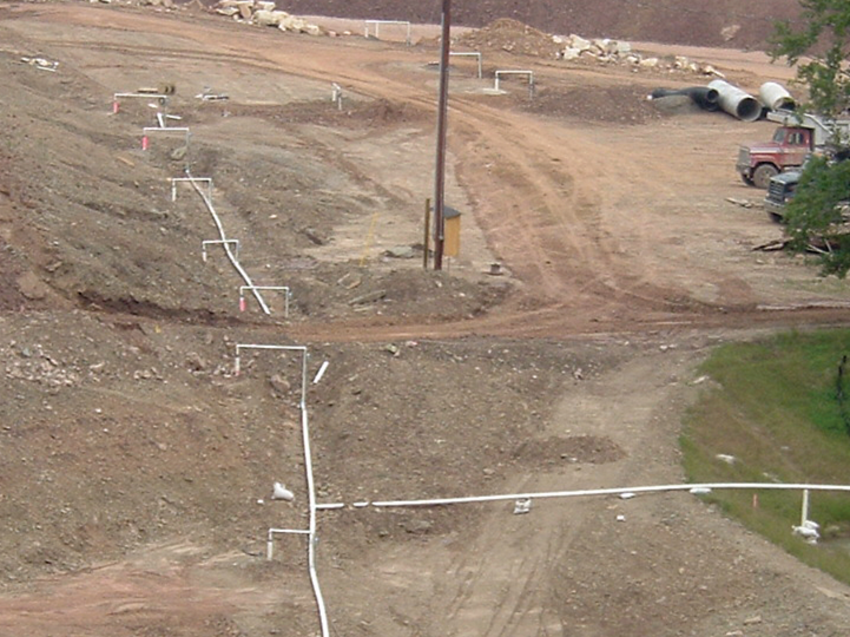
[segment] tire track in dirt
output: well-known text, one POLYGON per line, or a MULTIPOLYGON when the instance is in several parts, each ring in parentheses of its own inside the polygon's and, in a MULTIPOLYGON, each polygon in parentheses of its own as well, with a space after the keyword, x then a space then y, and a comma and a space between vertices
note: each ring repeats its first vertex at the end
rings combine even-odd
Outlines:
MULTIPOLYGON (((753 318, 751 306, 717 308, 688 299, 685 293, 661 286, 638 267, 617 255, 617 243, 601 229, 600 207, 611 206, 605 181, 627 173, 633 187, 651 192, 671 192, 648 181, 647 168, 622 158, 616 146, 603 147, 592 132, 553 128, 526 115, 481 104, 479 99, 453 94, 450 106, 452 149, 458 158, 458 175, 471 191, 478 223, 490 234, 490 246, 521 279, 523 286, 497 314, 446 327, 427 326, 421 334, 458 335, 466 333, 514 334, 518 328, 530 335, 614 331, 642 324, 650 328, 673 321, 687 325, 725 323, 719 315, 728 312, 730 323, 762 322, 764 315, 753 318), (503 166, 495 176, 485 169, 489 163, 503 166), (611 177, 611 164, 617 160, 617 172, 611 177), (552 159, 541 163, 540 156, 552 159)), ((409 77, 385 61, 390 49, 405 60, 425 64, 430 53, 376 45, 366 48, 315 39, 298 43, 312 54, 293 56, 282 44, 288 36, 257 29, 250 39, 212 18, 197 32, 186 28, 187 20, 165 20, 155 17, 92 9, 102 23, 117 28, 140 28, 193 41, 199 50, 224 49, 227 54, 210 54, 211 60, 232 59, 249 68, 284 71, 294 76, 324 82, 333 80, 364 96, 406 104, 424 111, 434 110, 434 100, 426 81, 420 86, 411 83, 409 77)), ((344 333, 359 323, 351 322, 339 328, 296 326, 292 332, 302 339, 327 338, 327 332, 344 333)), ((52 6, 41 15, 57 21, 85 21, 67 8, 52 6)), ((787 315, 780 315, 777 321, 787 323, 787 315)))

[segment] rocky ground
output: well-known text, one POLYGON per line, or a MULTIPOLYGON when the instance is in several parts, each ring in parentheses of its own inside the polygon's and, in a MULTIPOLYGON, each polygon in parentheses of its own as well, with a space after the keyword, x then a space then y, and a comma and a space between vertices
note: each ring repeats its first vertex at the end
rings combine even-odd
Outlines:
POLYGON ((700 390, 695 367, 715 344, 787 328, 846 323, 847 283, 820 277, 803 259, 753 249, 782 233, 756 205, 760 194, 740 183, 733 170, 736 142, 769 135, 771 126, 644 99, 653 88, 700 85, 706 76, 675 63, 677 55, 704 62, 751 90, 766 79, 789 80, 790 72, 757 53, 645 44, 639 52, 659 66, 555 58, 545 46, 552 32, 511 20, 458 34, 458 43, 484 51, 484 79, 467 59, 452 63, 447 199, 462 212, 461 251, 439 272, 423 269, 425 199, 432 194, 436 42, 434 27, 416 27, 416 45, 362 38, 358 23, 321 22, 338 37, 300 35, 246 24, 201 9, 53 3, 0 5, 0 268, 0 438, 0 635, 127 637, 320 634, 303 535, 276 535, 273 561, 266 561, 268 528, 306 529, 310 524, 302 426, 307 413, 317 501, 339 507, 317 511, 317 567, 333 635, 734 635, 783 637, 843 635, 850 613, 848 588, 799 564, 688 494, 619 498, 534 499, 528 513, 515 513, 515 501, 435 507, 354 507, 359 502, 680 483, 678 441, 683 413, 700 390), (262 293, 270 314, 246 291, 221 246, 201 243, 220 237, 213 217, 185 175, 213 179, 210 197, 227 237, 240 240, 238 261, 255 284, 290 289, 262 293), (166 83, 178 88, 168 103, 113 95, 166 83), (494 69, 534 71, 535 92, 517 77, 492 92, 494 69), (192 133, 152 131, 143 151, 143 127, 157 126, 157 113, 192 133), (275 480, 291 489, 294 500, 272 500, 275 480), (344 92, 341 107, 331 100, 333 83, 344 92))

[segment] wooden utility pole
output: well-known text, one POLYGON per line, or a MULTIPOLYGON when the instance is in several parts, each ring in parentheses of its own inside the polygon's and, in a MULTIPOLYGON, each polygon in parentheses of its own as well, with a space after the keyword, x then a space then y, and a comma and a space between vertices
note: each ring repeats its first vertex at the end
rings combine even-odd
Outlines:
POLYGON ((439 95, 437 127, 435 192, 434 199, 434 270, 441 270, 444 250, 444 201, 445 179, 446 133, 447 106, 448 100, 448 82, 450 43, 450 10, 451 0, 442 0, 442 20, 439 95))

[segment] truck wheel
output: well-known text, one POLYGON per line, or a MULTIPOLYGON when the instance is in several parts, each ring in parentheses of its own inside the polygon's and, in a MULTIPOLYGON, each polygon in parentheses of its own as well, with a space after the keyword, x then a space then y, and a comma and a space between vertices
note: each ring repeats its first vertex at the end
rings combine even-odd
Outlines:
POLYGON ((778 174, 778 170, 771 164, 762 164, 757 167, 753 173, 753 182, 756 187, 767 190, 771 178, 777 174, 778 174))

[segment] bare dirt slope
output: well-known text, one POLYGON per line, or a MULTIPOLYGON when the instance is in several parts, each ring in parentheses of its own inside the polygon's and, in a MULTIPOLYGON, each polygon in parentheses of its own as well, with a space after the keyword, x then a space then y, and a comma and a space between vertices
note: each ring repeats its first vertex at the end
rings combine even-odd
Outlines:
MULTIPOLYGON (((484 52, 485 79, 463 60, 453 64, 448 202, 462 211, 462 250, 443 272, 422 271, 422 210, 432 187, 436 47, 351 38, 311 38, 251 27, 201 12, 102 7, 85 4, 0 4, 0 266, 0 349, 3 361, 0 417, 0 634, 59 637, 315 635, 319 630, 301 534, 276 538, 274 561, 265 561, 268 528, 304 529, 309 525, 300 411, 304 378, 318 502, 347 505, 318 513, 317 565, 333 635, 734 635, 782 637, 844 635, 850 614, 848 589, 782 554, 689 495, 535 501, 527 514, 514 515, 514 502, 422 508, 354 508, 353 502, 680 483, 677 440, 682 414, 697 390, 694 367, 716 343, 794 325, 845 323, 847 283, 822 279, 800 259, 752 250, 782 233, 761 210, 728 202, 759 199, 733 173, 736 142, 770 134, 768 123, 744 124, 721 114, 659 110, 644 99, 652 87, 702 84, 694 75, 512 56, 499 46, 484 52), (217 245, 202 260, 202 242, 218 237, 215 222, 192 187, 169 180, 190 174, 213 179, 212 198, 228 237, 239 239, 239 261, 256 284, 292 288, 288 316, 280 293, 268 292, 269 317, 248 293, 239 313, 239 278, 217 245), (166 82, 178 87, 165 112, 154 99, 122 100, 114 113, 113 94, 166 82), (517 77, 492 96, 492 71, 520 66, 535 72, 535 96, 517 77), (192 134, 151 132, 147 151, 140 143, 156 112, 174 114, 192 134), (236 375, 236 344, 307 346, 310 352, 245 350, 236 375), (293 502, 270 500, 276 479, 294 491, 293 502), (24 61, 34 57, 60 62, 53 72, 24 61), (343 88, 343 109, 330 102, 332 82, 343 88), (200 101, 205 87, 230 99, 200 101)), ((757 53, 687 49, 747 88, 789 75, 757 53)), ((672 56, 671 48, 646 44, 646 52, 672 56)))
MULTIPOLYGON (((574 33, 587 37, 605 37, 700 46, 729 46, 738 49, 763 49, 772 32, 776 20, 795 20, 801 8, 798 0, 754 0, 744 3, 734 0, 718 0, 708 3, 697 0, 656 0, 649 2, 634 0, 536 0, 532 2, 521 2, 517 0, 479 0, 470 3, 456 0, 450 4, 453 24, 480 28, 500 18, 510 18, 549 32, 566 35, 574 33)), ((313 14, 363 19, 390 19, 439 24, 443 4, 442 0, 413 1, 406 0, 286 0, 277 4, 288 11, 298 14, 313 14)))

